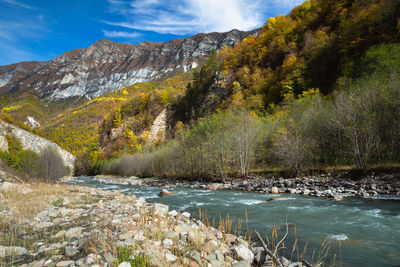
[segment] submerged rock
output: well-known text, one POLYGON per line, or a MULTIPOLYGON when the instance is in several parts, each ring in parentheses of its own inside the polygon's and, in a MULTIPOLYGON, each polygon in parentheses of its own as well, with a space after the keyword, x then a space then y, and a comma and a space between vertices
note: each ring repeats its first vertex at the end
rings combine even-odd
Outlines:
POLYGON ((166 189, 162 189, 160 193, 157 195, 161 197, 170 195, 174 195, 175 193, 167 191, 166 189))

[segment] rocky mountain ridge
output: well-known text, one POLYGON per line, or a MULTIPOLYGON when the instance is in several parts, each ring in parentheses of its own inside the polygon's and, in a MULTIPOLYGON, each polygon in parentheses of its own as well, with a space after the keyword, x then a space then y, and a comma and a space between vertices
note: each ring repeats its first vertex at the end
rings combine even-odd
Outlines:
POLYGON ((145 42, 135 45, 119 43, 103 39, 94 43, 87 49, 75 49, 46 62, 23 62, 5 66, 0 66, 0 94, 6 94, 16 92, 30 92, 38 95, 43 99, 49 99, 53 100, 71 97, 84 97, 91 99, 108 92, 117 90, 125 86, 140 82, 149 81, 169 75, 179 71, 186 71, 196 67, 204 61, 212 49, 219 49, 226 45, 233 46, 247 36, 255 33, 257 31, 247 32, 234 30, 224 33, 199 34, 186 38, 177 39, 167 42, 154 43, 150 42, 145 42))

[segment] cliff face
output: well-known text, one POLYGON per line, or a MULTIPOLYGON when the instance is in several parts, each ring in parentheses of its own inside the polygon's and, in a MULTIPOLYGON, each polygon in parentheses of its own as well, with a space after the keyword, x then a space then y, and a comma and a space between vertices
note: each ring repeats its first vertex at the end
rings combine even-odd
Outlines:
POLYGON ((135 45, 117 43, 104 39, 93 43, 89 48, 72 50, 47 62, 23 62, 6 66, 0 66, 0 94, 5 94, 13 92, 20 92, 31 91, 46 99, 59 99, 71 97, 85 97, 89 99, 96 97, 108 92, 117 90, 124 86, 139 82, 150 81, 173 73, 177 71, 185 71, 198 66, 209 54, 212 49, 219 49, 225 45, 232 46, 254 32, 243 32, 235 30, 225 33, 198 34, 191 37, 158 43, 146 42, 135 45))
POLYGON ((5 135, 8 133, 16 137, 21 143, 24 149, 28 149, 32 150, 37 153, 39 153, 48 146, 54 149, 59 153, 63 160, 65 165, 68 166, 73 172, 74 168, 75 156, 63 149, 53 142, 24 130, 11 124, 4 122, 0 120, 0 150, 8 150, 8 144, 5 135))

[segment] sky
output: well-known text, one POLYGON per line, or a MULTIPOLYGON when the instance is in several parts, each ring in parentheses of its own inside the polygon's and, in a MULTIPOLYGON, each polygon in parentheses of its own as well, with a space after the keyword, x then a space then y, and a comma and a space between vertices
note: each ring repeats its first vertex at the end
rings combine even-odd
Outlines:
POLYGON ((193 35, 198 33, 219 32, 229 31, 233 29, 246 30, 251 30, 262 26, 269 17, 288 14, 292 8, 304 1, 302 0, 0 0, 0 65, 6 65, 24 61, 47 61, 67 51, 79 48, 87 48, 94 42, 104 38, 117 42, 135 44, 145 41, 160 42, 193 35))

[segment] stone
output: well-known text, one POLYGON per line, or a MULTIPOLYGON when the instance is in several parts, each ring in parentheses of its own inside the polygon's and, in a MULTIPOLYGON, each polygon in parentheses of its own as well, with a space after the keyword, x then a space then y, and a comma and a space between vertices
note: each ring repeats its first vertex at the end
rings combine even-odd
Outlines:
POLYGON ((135 234, 135 232, 131 231, 124 233, 119 236, 119 237, 120 240, 124 240, 133 238, 133 237, 135 234))
POLYGON ((6 256, 5 247, 0 245, 0 258, 5 258, 6 256))
POLYGON ((208 254, 212 253, 218 248, 218 244, 217 241, 213 240, 210 241, 209 241, 203 246, 203 250, 208 254))
POLYGON ((119 264, 118 267, 131 267, 131 264, 128 262, 123 262, 119 264))
POLYGON ((255 255, 254 260, 257 265, 262 265, 266 262, 267 258, 267 254, 264 248, 260 247, 256 249, 255 250, 255 255))
POLYGON ((366 198, 370 197, 370 194, 369 193, 364 191, 362 194, 362 196, 366 198))
POLYGON ((272 187, 271 189, 271 193, 274 194, 278 194, 279 193, 279 189, 276 187, 272 187))
POLYGON ((171 253, 167 253, 163 256, 165 256, 165 260, 168 262, 175 262, 177 260, 177 256, 176 256, 171 253))
POLYGON ((187 238, 190 243, 197 244, 199 245, 204 243, 206 238, 206 234, 202 231, 194 230, 192 230, 187 233, 187 238))
POLYGON ((237 238, 235 235, 229 234, 225 234, 224 237, 225 243, 227 243, 229 245, 233 244, 233 242, 234 244, 237 238))
POLYGON ((343 199, 343 197, 341 196, 335 196, 334 199, 334 201, 342 201, 343 199))
POLYGON ((170 248, 173 246, 173 241, 170 239, 164 239, 162 242, 163 248, 169 249, 170 248))
POLYGON ((72 257, 79 253, 79 251, 74 247, 70 246, 66 246, 65 249, 65 255, 68 257, 72 257))
POLYGON ((92 253, 92 254, 87 255, 84 261, 86 264, 90 265, 94 264, 100 260, 101 258, 101 256, 97 254, 97 255, 92 253))
POLYGON ((207 190, 213 190, 211 191, 217 190, 223 187, 223 184, 219 183, 213 183, 207 186, 207 190))
POLYGON ((281 262, 284 267, 288 267, 289 266, 291 262, 287 259, 285 257, 281 257, 281 262))
POLYGON ((191 213, 185 212, 182 213, 183 218, 188 219, 189 219, 191 215, 189 214, 191 213))
POLYGON ((58 233, 52 236, 53 239, 59 239, 64 237, 65 236, 65 232, 67 231, 63 230, 60 230, 58 233))
POLYGON ((178 214, 179 213, 175 210, 170 211, 168 214, 170 217, 176 217, 178 214))
POLYGON ((155 214, 158 215, 164 215, 169 212, 168 211, 169 207, 166 205, 158 203, 154 203, 151 208, 151 211, 150 212, 155 214))
POLYGON ((189 253, 189 257, 193 260, 196 261, 200 266, 201 264, 201 256, 199 252, 195 250, 191 250, 189 253))
POLYGON ((75 266, 75 262, 71 260, 67 260, 69 261, 62 261, 57 263, 56 266, 57 267, 73 267, 75 266))
POLYGON ((239 261, 239 262, 232 265, 232 267, 251 267, 251 262, 247 260, 241 260, 243 261, 239 261))
POLYGON ((54 225, 54 223, 50 222, 41 222, 37 224, 36 227, 38 229, 43 229, 48 228, 54 225))
POLYGON ((3 258, 13 256, 22 256, 27 254, 28 252, 25 248, 16 246, 1 246, 0 244, 0 258, 3 258))
POLYGON ((235 246, 234 250, 236 257, 239 260, 246 260, 252 262, 253 262, 254 256, 250 249, 249 249, 243 245, 240 245, 236 247, 235 246))
POLYGON ((83 228, 81 227, 76 227, 74 228, 70 228, 66 233, 65 231, 65 236, 68 240, 73 237, 79 237, 82 233, 83 228))
POLYGON ((157 195, 161 197, 170 195, 174 195, 175 193, 167 191, 166 189, 162 189, 160 193, 157 195))

